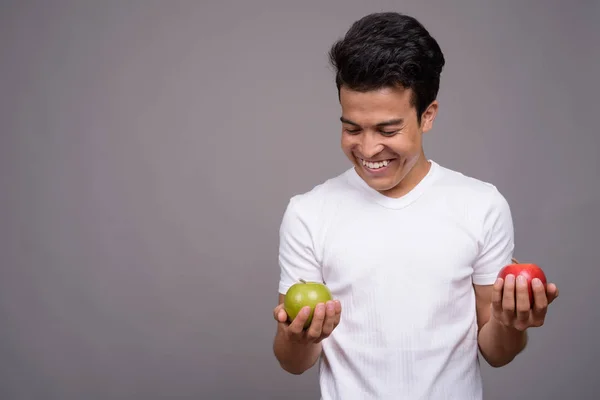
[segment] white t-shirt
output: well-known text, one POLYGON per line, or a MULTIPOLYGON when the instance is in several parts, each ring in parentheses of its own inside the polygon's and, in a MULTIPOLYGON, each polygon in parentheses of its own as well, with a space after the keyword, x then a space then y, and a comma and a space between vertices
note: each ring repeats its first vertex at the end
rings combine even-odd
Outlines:
POLYGON ((325 281, 332 293, 342 304, 341 322, 330 337, 322 341, 323 353, 319 362, 321 398, 325 400, 378 399, 442 400, 446 399, 479 400, 483 397, 478 354, 476 312, 473 284, 492 285, 500 268, 510 263, 514 248, 513 224, 509 206, 495 186, 441 166, 430 159, 431 167, 426 177, 410 192, 401 198, 389 198, 369 187, 352 168, 304 193, 291 198, 281 222, 279 256, 280 272, 279 292, 285 294, 290 286, 299 280, 325 281))

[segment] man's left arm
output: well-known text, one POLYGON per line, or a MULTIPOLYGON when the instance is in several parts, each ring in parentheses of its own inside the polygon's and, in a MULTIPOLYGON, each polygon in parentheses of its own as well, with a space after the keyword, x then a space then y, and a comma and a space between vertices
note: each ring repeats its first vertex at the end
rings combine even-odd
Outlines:
POLYGON ((549 284, 546 291, 543 285, 539 280, 534 279, 532 283, 534 295, 534 307, 530 308, 527 284, 519 279, 515 280, 513 276, 507 276, 506 283, 499 279, 492 285, 474 285, 479 330, 478 339, 479 348, 484 359, 493 367, 501 367, 511 362, 525 347, 527 343, 527 329, 531 327, 539 327, 543 325, 549 304, 558 296, 558 288, 553 284, 549 284))
POLYGON ((534 297, 534 306, 529 305, 528 283, 523 279, 508 275, 505 281, 496 277, 499 270, 511 262, 514 248, 514 237, 512 217, 507 200, 495 189, 492 194, 492 200, 484 218, 483 225, 482 250, 474 265, 473 284, 475 293, 478 330, 478 344, 482 355, 491 366, 500 367, 510 363, 527 345, 527 328, 543 326, 549 304, 558 296, 558 289, 554 283, 548 284, 546 290, 538 279, 533 279, 532 286, 534 297))

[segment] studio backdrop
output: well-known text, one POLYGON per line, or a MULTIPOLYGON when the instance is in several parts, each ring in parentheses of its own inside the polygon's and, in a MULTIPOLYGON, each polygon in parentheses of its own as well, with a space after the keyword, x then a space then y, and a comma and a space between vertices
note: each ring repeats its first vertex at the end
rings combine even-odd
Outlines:
POLYGON ((289 199, 350 167, 340 148, 340 109, 327 51, 356 19, 375 11, 400 11, 417 17, 439 42, 446 58, 439 96, 440 110, 432 131, 425 137, 426 155, 442 165, 495 184, 509 201, 515 222, 516 258, 540 264, 562 291, 542 328, 531 329, 528 349, 506 368, 483 368, 486 400, 596 399, 600 390, 598 375, 598 285, 600 274, 597 258, 600 196, 597 122, 599 10, 598 1, 301 1, 2 1, 0 15, 0 400, 315 399, 319 396, 316 367, 300 377, 287 374, 278 365, 272 353, 279 272, 277 261, 279 223, 289 199))

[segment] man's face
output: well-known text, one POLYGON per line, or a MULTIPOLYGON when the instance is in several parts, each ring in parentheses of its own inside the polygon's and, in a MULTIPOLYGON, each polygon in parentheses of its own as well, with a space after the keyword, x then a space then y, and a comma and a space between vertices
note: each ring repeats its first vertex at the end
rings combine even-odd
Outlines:
POLYGON ((424 156, 422 145, 422 133, 430 129, 437 110, 437 102, 432 103, 422 116, 421 124, 419 126, 416 110, 410 103, 412 91, 401 87, 387 88, 366 92, 353 91, 342 86, 340 90, 340 101, 342 112, 342 129, 341 148, 355 166, 358 174, 372 188, 391 197, 400 197, 414 187, 427 172, 429 163, 424 156))

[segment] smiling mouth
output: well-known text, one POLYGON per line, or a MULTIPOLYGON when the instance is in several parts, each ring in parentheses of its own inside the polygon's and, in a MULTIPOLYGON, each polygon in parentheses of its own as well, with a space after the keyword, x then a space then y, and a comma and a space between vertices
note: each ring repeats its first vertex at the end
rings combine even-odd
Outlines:
POLYGON ((373 162, 367 161, 363 159, 359 159, 361 163, 364 167, 366 167, 371 170, 379 170, 384 168, 388 166, 392 160, 391 159, 387 160, 383 160, 375 162, 373 162))

